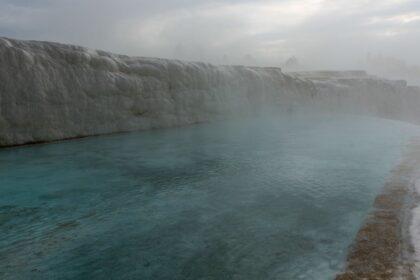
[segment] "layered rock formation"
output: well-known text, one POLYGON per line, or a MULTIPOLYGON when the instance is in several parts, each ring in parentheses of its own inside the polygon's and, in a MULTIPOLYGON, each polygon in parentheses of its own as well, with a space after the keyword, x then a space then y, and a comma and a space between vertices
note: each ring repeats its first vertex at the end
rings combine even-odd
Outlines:
POLYGON ((224 118, 237 114, 249 113, 262 110, 269 104, 288 105, 301 104, 316 92, 312 84, 283 74, 279 68, 257 68, 237 66, 218 66, 202 63, 184 62, 172 60, 131 57, 111 54, 106 52, 91 50, 81 47, 46 42, 22 41, 0 38, 0 146, 7 146, 118 132, 184 125, 224 118))
POLYGON ((363 71, 343 71, 339 72, 329 71, 321 71, 317 72, 310 72, 288 73, 292 76, 311 81, 317 90, 311 106, 320 110, 330 112, 357 114, 367 115, 405 121, 418 124, 420 123, 420 110, 418 110, 420 103, 420 88, 407 85, 406 81, 400 80, 388 80, 369 75, 363 71))
POLYGON ((339 72, 309 72, 285 74, 278 68, 266 68, 235 66, 218 66, 202 63, 123 56, 76 46, 45 42, 27 41, 0 38, 0 146, 8 146, 119 132, 165 127, 178 126, 227 118, 235 115, 250 114, 270 109, 289 111, 298 108, 368 114, 392 118, 416 121, 420 119, 416 106, 419 102, 420 90, 408 87, 402 82, 393 82, 372 77, 361 71, 339 72))

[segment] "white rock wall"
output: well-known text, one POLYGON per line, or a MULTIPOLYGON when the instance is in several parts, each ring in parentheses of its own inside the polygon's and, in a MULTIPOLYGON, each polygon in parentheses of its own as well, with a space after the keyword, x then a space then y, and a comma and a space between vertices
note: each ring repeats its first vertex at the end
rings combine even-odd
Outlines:
POLYGON ((420 89, 408 86, 403 82, 395 82, 372 77, 361 71, 334 72, 330 71, 283 74, 279 68, 264 68, 237 66, 216 66, 204 63, 184 62, 173 60, 129 57, 80 47, 47 42, 27 41, 0 38, 0 146, 8 146, 119 132, 178 126, 227 118, 239 115, 252 114, 271 109, 288 111, 296 109, 365 114, 420 123, 420 89))
POLYGON ((318 78, 314 77, 308 78, 314 83, 317 93, 312 107, 319 110, 337 113, 345 113, 367 115, 410 122, 416 124, 420 124, 420 88, 416 87, 409 87, 405 81, 394 81, 382 79, 366 75, 365 77, 354 77, 350 76, 337 78, 318 78))
POLYGON ((118 132, 184 125, 229 117, 236 114, 247 114, 262 110, 268 105, 282 105, 303 103, 314 92, 313 84, 284 75, 279 68, 254 68, 238 66, 214 66, 209 64, 145 58, 132 58, 84 48, 54 43, 13 40, 0 37, 0 146, 6 146, 118 132))

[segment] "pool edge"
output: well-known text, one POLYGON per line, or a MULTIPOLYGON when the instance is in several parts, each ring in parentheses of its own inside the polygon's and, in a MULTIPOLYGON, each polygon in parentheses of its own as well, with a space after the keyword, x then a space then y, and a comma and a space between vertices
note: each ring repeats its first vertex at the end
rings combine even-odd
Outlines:
POLYGON ((415 189, 415 183, 420 170, 420 138, 414 138, 408 144, 401 161, 394 167, 389 178, 380 194, 376 198, 374 202, 374 208, 365 220, 348 252, 345 270, 336 276, 335 280, 366 279, 405 279, 410 280, 415 279, 415 263, 414 258, 415 252, 411 236, 410 229, 413 219, 413 210, 420 201, 415 189))

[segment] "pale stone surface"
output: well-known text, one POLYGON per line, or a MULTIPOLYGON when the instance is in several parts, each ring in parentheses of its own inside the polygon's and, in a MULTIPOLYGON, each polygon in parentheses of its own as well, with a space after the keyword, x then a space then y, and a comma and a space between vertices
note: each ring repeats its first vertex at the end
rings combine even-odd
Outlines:
POLYGON ((177 126, 227 118, 235 115, 250 114, 270 109, 290 111, 298 108, 306 110, 312 109, 333 112, 359 113, 418 122, 420 115, 415 105, 420 103, 420 91, 401 82, 388 81, 370 76, 362 71, 335 72, 331 71, 283 74, 279 68, 266 68, 235 66, 217 66, 203 63, 149 58, 130 57, 74 46, 48 42, 24 41, 0 38, 0 146, 7 146, 118 132, 177 126))
POLYGON ((316 96, 311 107, 324 111, 342 113, 357 114, 373 116, 404 121, 420 124, 420 111, 418 107, 420 103, 420 87, 407 86, 406 81, 398 81, 388 80, 369 75, 362 71, 321 71, 319 72, 312 72, 290 73, 293 77, 297 77, 312 81, 316 88, 316 96))
POLYGON ((210 64, 147 58, 135 58, 91 50, 81 47, 46 42, 24 41, 0 38, 0 145, 4 146, 118 132, 184 125, 223 118, 236 114, 242 114, 263 110, 266 104, 294 104, 304 102, 314 91, 312 83, 292 78, 283 74, 279 68, 257 68, 237 66, 215 66, 210 64))

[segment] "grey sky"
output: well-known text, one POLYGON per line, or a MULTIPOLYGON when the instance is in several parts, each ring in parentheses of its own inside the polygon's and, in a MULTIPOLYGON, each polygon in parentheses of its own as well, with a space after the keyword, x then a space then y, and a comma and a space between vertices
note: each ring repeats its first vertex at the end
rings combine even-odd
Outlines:
POLYGON ((217 63, 239 63, 277 66, 288 57, 295 55, 305 64, 314 68, 358 68, 362 66, 367 53, 378 53, 403 59, 413 64, 420 64, 419 46, 420 40, 420 0, 301 0, 269 1, 257 0, 146 0, 0 0, 0 36, 4 36, 25 39, 48 40, 76 44, 131 55, 164 57, 207 61, 217 63))

